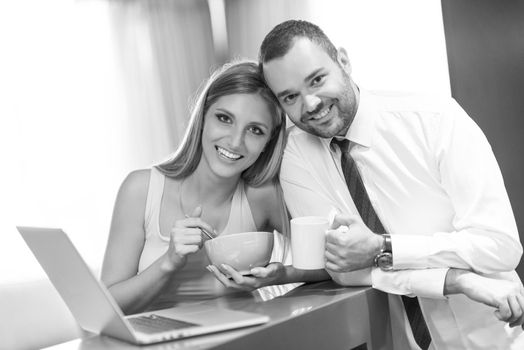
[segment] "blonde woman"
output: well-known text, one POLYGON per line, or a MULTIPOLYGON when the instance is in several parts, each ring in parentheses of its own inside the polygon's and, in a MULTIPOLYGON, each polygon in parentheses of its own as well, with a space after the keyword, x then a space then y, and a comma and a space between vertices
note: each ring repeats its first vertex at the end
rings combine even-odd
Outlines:
POLYGON ((115 204, 110 232, 102 270, 102 279, 125 313, 131 313, 167 307, 182 303, 217 297, 238 290, 252 290, 263 286, 301 281, 312 281, 326 279, 327 275, 324 270, 305 272, 298 271, 281 263, 273 263, 264 268, 254 269, 252 277, 245 277, 228 268, 210 266, 202 246, 202 229, 220 235, 259 230, 288 233, 288 219, 277 178, 285 141, 285 117, 276 100, 260 75, 256 62, 242 61, 226 65, 212 74, 197 98, 185 136, 173 158, 151 169, 137 170, 130 173, 121 186, 115 204), (233 279, 224 278, 227 272, 233 279))

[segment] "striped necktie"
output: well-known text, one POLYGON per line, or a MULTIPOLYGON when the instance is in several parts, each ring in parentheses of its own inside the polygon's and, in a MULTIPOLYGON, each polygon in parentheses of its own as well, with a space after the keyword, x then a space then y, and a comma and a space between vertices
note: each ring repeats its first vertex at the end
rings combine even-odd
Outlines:
MULTIPOLYGON (((342 170, 350 193, 357 209, 363 221, 371 231, 377 234, 384 234, 386 231, 383 226, 372 205, 355 162, 349 152, 349 139, 337 140, 334 137, 330 143, 338 145, 342 155, 341 160, 342 170)), ((425 321, 417 298, 412 298, 402 295, 402 299, 409 322, 416 342, 423 350, 427 350, 431 341, 431 337, 425 321)))

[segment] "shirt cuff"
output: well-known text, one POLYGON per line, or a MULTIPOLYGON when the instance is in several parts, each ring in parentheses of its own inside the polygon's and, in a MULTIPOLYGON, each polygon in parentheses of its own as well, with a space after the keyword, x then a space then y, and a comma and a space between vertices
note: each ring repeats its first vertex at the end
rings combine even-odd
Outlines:
POLYGON ((444 286, 446 275, 449 269, 445 268, 410 270, 384 271, 378 268, 373 268, 371 274, 373 287, 382 291, 393 294, 415 296, 436 299, 445 299, 444 292, 444 286))
POLYGON ((434 269, 411 270, 412 273, 411 278, 411 286, 413 294, 420 297, 430 298, 437 299, 447 299, 444 295, 444 289, 445 279, 449 268, 436 268, 434 269))
POLYGON ((431 237, 412 235, 391 235, 391 239, 393 259, 393 269, 427 268, 428 267, 426 262, 427 258, 431 253, 430 250, 430 245, 428 241, 431 237))

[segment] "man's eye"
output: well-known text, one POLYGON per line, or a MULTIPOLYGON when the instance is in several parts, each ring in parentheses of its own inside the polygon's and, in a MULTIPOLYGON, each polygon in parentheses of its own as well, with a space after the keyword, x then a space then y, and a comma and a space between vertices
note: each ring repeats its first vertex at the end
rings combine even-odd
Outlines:
POLYGON ((323 81, 325 77, 325 75, 320 75, 313 78, 312 83, 312 85, 317 85, 323 82, 323 81))
POLYGON ((293 103, 296 99, 297 95, 295 94, 291 94, 293 95, 288 95, 284 97, 284 100, 283 98, 284 103, 289 104, 293 103))
POLYGON ((231 119, 228 115, 220 113, 218 113, 217 112, 216 117, 220 122, 227 123, 231 123, 231 119))

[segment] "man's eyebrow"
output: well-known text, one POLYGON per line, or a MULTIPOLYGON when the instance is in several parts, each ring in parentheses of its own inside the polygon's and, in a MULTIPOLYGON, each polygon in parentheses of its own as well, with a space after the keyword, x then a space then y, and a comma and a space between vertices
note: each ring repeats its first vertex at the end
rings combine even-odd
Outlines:
POLYGON ((315 70, 307 76, 306 77, 304 80, 305 84, 306 83, 310 80, 314 78, 320 71, 322 71, 323 68, 319 68, 315 70))
MULTIPOLYGON (((310 80, 314 78, 319 72, 323 70, 323 68, 318 68, 304 78, 304 82, 306 83, 310 80)), ((289 89, 287 89, 285 90, 280 92, 275 96, 279 99, 291 93, 293 91, 289 89)))
POLYGON ((279 99, 289 94, 290 92, 291 94, 291 90, 289 89, 287 89, 283 91, 278 93, 278 94, 275 96, 279 99))

